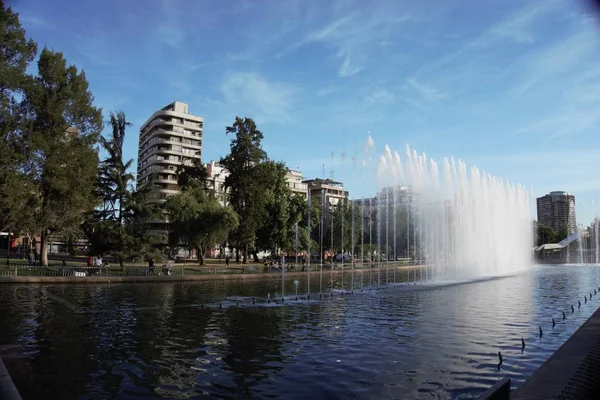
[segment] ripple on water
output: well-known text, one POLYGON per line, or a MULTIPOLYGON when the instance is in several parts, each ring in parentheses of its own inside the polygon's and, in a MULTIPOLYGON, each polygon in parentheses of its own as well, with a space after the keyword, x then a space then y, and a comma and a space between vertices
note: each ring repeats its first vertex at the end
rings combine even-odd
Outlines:
MULTIPOLYGON (((550 356, 600 305, 600 295, 584 301, 584 296, 598 286, 600 267, 556 266, 540 268, 511 277, 440 287, 394 288, 351 295, 335 294, 334 298, 304 302, 252 307, 248 302, 254 297, 261 300, 280 291, 279 278, 263 282, 212 282, 141 285, 40 286, 6 285, 0 293, 0 342, 21 344, 32 357, 32 385, 24 393, 24 399, 51 398, 227 398, 348 399, 393 398, 472 398, 503 377, 510 377, 516 387, 550 356), (498 370, 498 351, 502 351, 503 363, 498 370), (527 345, 521 350, 521 337, 527 345), (544 331, 540 339, 539 325, 544 331)), ((333 286, 324 275, 323 293, 331 287, 342 289, 339 275, 333 286)), ((304 279, 295 278, 287 283, 286 293, 293 293, 292 281, 298 279, 300 288, 306 287, 304 279)), ((310 283, 316 294, 321 289, 310 283)))

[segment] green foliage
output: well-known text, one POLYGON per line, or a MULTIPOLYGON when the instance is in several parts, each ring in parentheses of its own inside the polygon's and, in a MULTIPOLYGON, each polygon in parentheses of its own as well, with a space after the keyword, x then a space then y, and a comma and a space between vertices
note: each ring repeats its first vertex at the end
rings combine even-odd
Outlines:
POLYGON ((555 238, 557 233, 550 227, 538 223, 537 230, 536 247, 541 245, 550 243, 554 243, 555 238))
POLYGON ((134 178, 128 171, 134 160, 123 161, 123 146, 127 127, 132 126, 126 119, 125 113, 122 110, 115 113, 111 112, 109 122, 111 128, 111 135, 107 138, 100 136, 99 142, 108 154, 107 158, 100 163, 98 190, 98 194, 102 201, 100 212, 101 219, 107 219, 117 221, 121 224, 123 220, 124 209, 127 205, 126 203, 131 192, 130 186, 134 178))
POLYGON ((229 202, 234 211, 239 215, 240 224, 230 237, 230 242, 238 248, 243 249, 243 262, 247 263, 248 249, 255 246, 256 235, 267 215, 267 206, 268 200, 264 186, 265 180, 263 175, 270 169, 261 167, 261 164, 267 161, 267 156, 261 145, 263 135, 251 118, 242 118, 236 117, 234 124, 226 128, 226 133, 235 135, 230 144, 230 152, 226 157, 221 159, 220 163, 228 170, 229 174, 225 180, 225 186, 229 193, 229 202))
POLYGON ((101 110, 92 105, 93 97, 88 88, 88 83, 83 72, 78 72, 76 66, 68 66, 62 54, 45 49, 41 53, 38 63, 38 76, 34 78, 25 92, 26 98, 27 115, 30 121, 22 136, 26 158, 21 168, 37 186, 38 204, 35 213, 35 225, 41 237, 42 253, 42 264, 47 265, 47 240, 50 233, 60 233, 82 223, 82 214, 93 208, 97 203, 95 189, 98 167, 98 156, 94 146, 97 142, 102 127, 101 110))
POLYGON ((556 233, 554 240, 554 242, 558 243, 559 242, 565 239, 569 234, 568 227, 565 225, 563 225, 556 233))
POLYGON ((569 234, 567 226, 563 226, 557 231, 550 227, 538 223, 537 229, 536 242, 536 246, 551 243, 558 243, 566 238, 569 234))
MULTIPOLYGON (((255 183, 262 188, 261 196, 263 197, 264 205, 266 213, 261 224, 257 230, 254 250, 258 251, 262 250, 274 252, 281 248, 289 247, 290 233, 292 227, 295 222, 295 218, 290 213, 292 205, 292 193, 286 181, 287 171, 287 167, 282 162, 267 161, 257 165, 257 176, 259 180, 255 183)), ((298 205, 294 203, 294 208, 298 205)))
POLYGON ((192 165, 187 165, 183 164, 179 166, 177 170, 178 180, 178 184, 181 189, 184 189, 193 184, 200 185, 206 189, 206 182, 208 178, 208 171, 206 167, 202 164, 200 159, 194 159, 192 165))
POLYGON ((24 158, 21 143, 22 130, 26 121, 23 109, 23 101, 24 89, 29 81, 26 71, 27 67, 36 55, 37 47, 34 41, 26 39, 25 32, 20 24, 17 14, 0 2, 0 231, 10 230, 15 231, 25 230, 31 222, 31 218, 36 202, 31 199, 31 194, 35 189, 31 180, 17 168, 24 158))
POLYGON ((201 185, 193 184, 183 189, 181 193, 167 198, 163 206, 171 228, 169 242, 174 245, 183 245, 197 250, 199 262, 202 266, 204 262, 204 255, 207 249, 226 240, 228 236, 239 224, 238 215, 229 207, 224 207, 215 199, 207 195, 201 185))
POLYGON ((124 112, 120 111, 110 114, 111 135, 107 138, 102 136, 99 141, 107 153, 107 157, 100 164, 96 193, 101 201, 101 206, 91 212, 83 225, 83 229, 90 243, 91 254, 102 255, 112 255, 122 266, 126 258, 157 258, 156 248, 161 238, 157 235, 153 235, 145 231, 144 224, 148 219, 162 219, 160 211, 144 203, 149 190, 135 192, 132 187, 133 175, 128 172, 133 160, 123 161, 123 147, 127 127, 132 126, 127 120, 124 112))

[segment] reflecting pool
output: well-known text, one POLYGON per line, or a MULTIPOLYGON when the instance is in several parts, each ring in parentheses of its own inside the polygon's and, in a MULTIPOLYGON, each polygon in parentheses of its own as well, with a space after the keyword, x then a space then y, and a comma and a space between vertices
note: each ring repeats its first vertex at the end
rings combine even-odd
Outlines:
MULTIPOLYGON (((269 293, 274 300, 281 289, 281 278, 275 275, 272 280, 102 285, 0 285, 0 344, 20 344, 31 357, 31 384, 22 389, 24 399, 83 398, 89 399, 192 398, 257 398, 314 399, 473 398, 502 377, 511 377, 516 387, 547 359, 600 305, 600 292, 589 301, 583 299, 599 287, 600 269, 597 265, 541 266, 510 277, 439 287, 393 287, 330 297, 319 300, 319 288, 339 287, 341 276, 324 276, 323 286, 311 280, 311 301, 286 301, 285 305, 263 302, 269 293), (504 362, 498 370, 498 351, 502 351, 504 362), (521 337, 527 342, 521 352, 521 337), (539 325, 545 334, 539 338, 539 325)), ((291 278, 286 280, 286 294, 293 296, 297 279, 300 292, 306 288, 305 279, 291 278)))

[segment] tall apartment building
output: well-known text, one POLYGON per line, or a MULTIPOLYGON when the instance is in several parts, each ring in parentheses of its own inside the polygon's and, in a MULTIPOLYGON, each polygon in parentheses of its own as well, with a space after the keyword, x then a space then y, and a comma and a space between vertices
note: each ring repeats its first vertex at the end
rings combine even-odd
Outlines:
POLYGON ((575 232, 577 228, 575 212, 575 196, 562 191, 554 191, 537 199, 537 213, 538 223, 552 228, 557 231, 566 226, 568 230, 569 234, 575 232))
MULTIPOLYGON (((179 193, 177 182, 177 170, 180 165, 186 165, 201 159, 203 128, 203 118, 188 113, 188 104, 176 101, 155 112, 140 128, 137 174, 137 188, 151 184, 153 189, 147 201, 153 203, 162 202, 170 195, 179 193)), ((165 231, 168 227, 163 221, 149 221, 148 229, 156 231, 165 231)))

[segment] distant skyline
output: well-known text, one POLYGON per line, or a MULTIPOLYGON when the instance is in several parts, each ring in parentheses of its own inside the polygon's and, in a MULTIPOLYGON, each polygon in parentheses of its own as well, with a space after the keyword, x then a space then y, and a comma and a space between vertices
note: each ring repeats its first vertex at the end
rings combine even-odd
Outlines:
POLYGON ((11 0, 5 2, 18 12, 29 37, 42 46, 63 52, 68 61, 86 72, 97 105, 107 112, 122 109, 133 124, 125 144, 125 157, 137 159, 138 128, 156 110, 176 100, 188 103, 190 112, 205 118, 203 161, 217 160, 229 151, 229 139, 224 130, 238 115, 252 117, 265 135, 264 146, 271 158, 285 161, 289 168, 300 168, 306 178, 328 176, 332 170, 354 197, 373 195, 377 191, 376 160, 386 144, 403 155, 405 144, 437 160, 453 156, 492 174, 533 188, 532 215, 535 219, 535 198, 554 190, 563 190, 576 195, 578 223, 587 223, 600 212, 600 18, 582 1, 549 0, 537 1, 488 1, 470 0, 428 1, 396 0, 323 2, 314 0, 264 1, 125 1, 81 2, 61 0, 11 0), (369 133, 376 141, 369 167, 361 167, 366 156, 363 149, 369 133))

